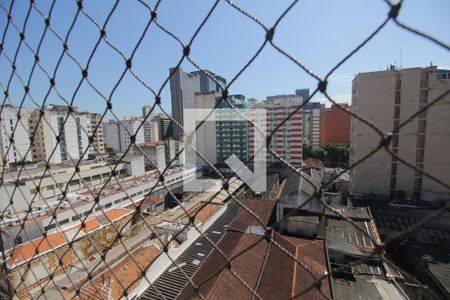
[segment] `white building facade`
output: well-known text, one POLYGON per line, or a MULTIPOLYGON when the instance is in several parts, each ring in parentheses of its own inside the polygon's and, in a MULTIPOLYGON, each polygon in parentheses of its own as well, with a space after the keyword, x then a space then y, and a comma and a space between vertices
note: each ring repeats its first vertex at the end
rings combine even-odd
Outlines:
MULTIPOLYGON (((40 110, 33 110, 31 114, 29 125, 30 125, 30 132, 36 132, 33 147, 33 160, 52 163, 60 163, 69 160, 80 160, 88 147, 89 142, 87 132, 83 125, 88 123, 89 121, 86 115, 75 111, 70 114, 67 106, 49 105, 44 109, 44 114, 40 119, 40 110)), ((88 158, 86 154, 83 158, 88 158)))
POLYGON ((143 118, 137 118, 133 117, 131 118, 126 118, 120 121, 114 120, 110 120, 103 124, 104 138, 106 145, 106 147, 111 149, 115 152, 122 152, 126 151, 129 147, 131 143, 131 136, 135 134, 135 144, 141 144, 145 142, 144 129, 141 125, 143 121, 143 118))
POLYGON ((32 152, 30 148, 30 140, 28 122, 29 110, 21 108, 20 113, 18 108, 10 105, 5 105, 0 107, 1 111, 0 130, 0 166, 2 166, 5 160, 5 166, 7 166, 11 163, 26 162, 32 160, 32 152), (19 121, 18 115, 21 117, 19 121), (12 139, 14 143, 10 143, 12 139))

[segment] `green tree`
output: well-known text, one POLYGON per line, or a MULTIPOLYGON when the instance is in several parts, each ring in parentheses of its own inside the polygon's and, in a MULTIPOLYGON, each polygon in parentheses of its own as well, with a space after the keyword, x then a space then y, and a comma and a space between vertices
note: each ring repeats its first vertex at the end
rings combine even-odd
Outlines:
POLYGON ((308 143, 304 143, 303 146, 303 159, 312 158, 316 157, 315 156, 315 151, 312 145, 308 143))
POLYGON ((349 157, 348 149, 348 145, 346 144, 339 144, 331 143, 333 144, 328 144, 324 146, 324 150, 326 151, 327 155, 326 155, 330 162, 331 166, 336 167, 338 166, 343 167, 348 165, 349 157))
POLYGON ((318 159, 323 160, 327 157, 327 153, 324 149, 320 148, 319 148, 315 150, 315 153, 314 158, 318 159))

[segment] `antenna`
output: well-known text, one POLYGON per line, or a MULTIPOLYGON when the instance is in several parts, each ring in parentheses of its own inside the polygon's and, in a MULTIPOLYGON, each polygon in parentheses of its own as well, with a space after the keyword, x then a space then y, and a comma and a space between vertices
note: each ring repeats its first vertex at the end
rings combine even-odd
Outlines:
POLYGON ((402 69, 402 49, 400 49, 400 64, 399 68, 402 69))

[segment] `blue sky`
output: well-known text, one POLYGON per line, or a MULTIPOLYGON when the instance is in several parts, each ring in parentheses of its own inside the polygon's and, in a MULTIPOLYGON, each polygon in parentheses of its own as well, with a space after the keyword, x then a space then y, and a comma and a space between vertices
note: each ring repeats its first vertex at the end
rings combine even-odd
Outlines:
MULTIPOLYGON (((338 62, 370 34, 385 19, 389 7, 381 0, 338 1, 334 0, 304 0, 298 2, 277 27, 274 40, 279 46, 298 59, 322 78, 338 62)), ((338 102, 350 102, 351 80, 359 72, 383 70, 390 64, 395 63, 404 67, 426 66, 432 63, 441 67, 450 68, 450 54, 445 50, 390 23, 378 35, 334 73, 329 84, 329 92, 338 102)), ((222 0, 191 47, 191 58, 200 65, 230 80, 246 63, 264 41, 265 32, 256 24, 222 0)), ((268 95, 291 93, 297 88, 316 88, 317 82, 297 66, 268 45, 254 62, 230 88, 230 93, 240 93, 252 98, 263 99, 268 95)), ((136 73, 151 87, 158 90, 169 74, 169 68, 178 62, 182 54, 182 49, 179 44, 152 24, 134 57, 133 66, 136 73)), ((450 40, 450 2, 446 0, 405 0, 400 13, 400 20, 449 44, 450 40)), ((149 18, 148 12, 137 0, 120 1, 107 26, 107 39, 129 56, 149 18)), ((177 35, 184 43, 188 41, 212 5, 214 1, 163 0, 158 9, 158 20, 165 27, 177 35)), ((89 78, 100 91, 108 97, 125 66, 121 57, 102 42, 92 60, 89 70, 89 78)), ((142 105, 153 104, 154 97, 133 78, 128 73, 111 98, 114 112, 119 116, 140 114, 142 105)), ((98 31, 83 14, 79 16, 68 42, 70 53, 84 66, 99 35, 98 31)), ((291 1, 238 1, 237 4, 257 17, 270 27, 291 1)), ((82 74, 77 66, 66 56, 63 60, 56 76, 56 84, 62 95, 70 101, 82 74)), ((64 37, 76 12, 76 1, 58 0, 55 6, 50 26, 64 37)), ((48 31, 41 49, 40 62, 47 71, 52 72, 62 49, 61 43, 48 31)), ((106 103, 84 82, 74 100, 74 104, 82 109, 102 113, 106 103)), ((27 42, 35 49, 44 29, 44 21, 33 9, 25 33, 27 42)), ((31 81, 31 95, 36 102, 41 103, 49 87, 49 81, 41 70, 37 69, 31 81)), ((114 1, 97 1, 84 1, 85 9, 98 23, 102 24, 114 1)), ((23 45, 17 59, 17 71, 26 81, 35 56, 23 45)), ((12 58, 19 40, 19 33, 11 26, 5 37, 5 54, 12 58)), ((16 0, 12 13, 14 22, 21 28, 30 1, 16 0)), ((23 89, 17 77, 13 77, 10 89, 13 104, 19 104, 23 96, 23 89)), ((6 87, 11 71, 10 64, 2 53, 0 57, 0 81, 6 87)), ((164 108, 170 111, 170 94, 168 83, 162 92, 162 101, 164 108)), ((41 0, 35 5, 47 15, 51 1, 41 0)), ((0 9, 0 32, 3 33, 7 19, 4 11, 0 9)), ((48 103, 63 103, 53 90, 48 98, 48 103)), ((186 60, 181 66, 188 72, 196 69, 186 60)), ((26 107, 34 107, 33 103, 27 98, 26 107)), ((155 1, 146 1, 150 6, 154 7, 155 1)), ((2 5, 9 7, 9 1, 4 1, 2 5)), ((315 100, 324 101, 320 94, 315 100)))

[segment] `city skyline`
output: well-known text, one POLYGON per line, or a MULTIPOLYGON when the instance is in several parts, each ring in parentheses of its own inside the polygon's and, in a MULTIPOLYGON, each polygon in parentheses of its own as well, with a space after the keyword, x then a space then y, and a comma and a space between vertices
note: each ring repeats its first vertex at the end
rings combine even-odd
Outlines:
POLYGON ((405 300, 450 299, 450 155, 450 24, 448 0, 301 0, 258 1, 228 0, 124 0, 54 0, 26 1, 0 0, 0 94, 0 209, 0 299, 198 299, 394 299, 405 300))
MULTIPOLYGON (((388 7, 380 0, 364 3, 341 2, 337 3, 303 2, 287 14, 277 29, 275 36, 276 43, 322 77, 339 61, 368 36, 382 21, 388 13, 388 7), (291 28, 298 28, 299 35, 294 40, 289 33, 291 28), (318 23, 316 15, 323 16, 318 23), (310 24, 314 24, 312 30, 308 30, 310 24)), ((330 76, 328 91, 336 101, 349 103, 351 96, 351 81, 356 74, 369 71, 384 70, 391 64, 404 67, 422 67, 432 63, 441 68, 449 68, 450 62, 444 50, 400 29, 389 23, 378 36, 330 76)), ((264 32, 249 20, 221 1, 191 48, 191 58, 205 68, 225 78, 230 81, 252 56, 264 39, 264 32), (223 30, 223 23, 228 26, 223 30)), ((317 82, 289 60, 268 46, 230 88, 230 93, 240 93, 260 100, 270 95, 289 93, 296 87, 315 89, 317 82)), ((181 47, 153 25, 149 30, 134 59, 133 66, 139 76, 157 91, 169 74, 169 68, 175 66, 182 53, 181 47)), ((142 5, 135 3, 122 3, 107 27, 107 39, 128 55, 145 25, 148 16, 142 5), (122 23, 127 23, 127 29, 123 28, 122 23)), ((158 21, 186 42, 207 12, 212 3, 163 3, 158 9, 158 21)), ((399 19, 444 41, 448 33, 442 23, 429 22, 431 17, 446 21, 445 12, 449 2, 441 1, 427 2, 411 1, 403 4, 399 19)), ((94 55, 89 72, 89 79, 106 97, 126 65, 120 56, 102 42, 98 51, 103 55, 94 55)), ((154 104, 154 97, 127 74, 112 97, 113 111, 121 117, 127 115, 138 115, 140 107, 154 104)), ((76 53, 75 57, 83 66, 98 36, 98 30, 83 16, 77 20, 75 29, 68 41, 69 53, 76 53)), ((81 76, 79 68, 66 56, 62 62, 56 84, 62 95, 69 101, 81 76)), ((105 102, 84 83, 73 101, 82 110, 101 112, 105 110, 105 102)), ((76 3, 66 4, 58 3, 54 9, 51 26, 62 36, 66 33, 72 15, 76 9, 76 3)), ((243 8, 254 13, 266 24, 272 24, 276 17, 290 4, 279 5, 274 12, 269 2, 260 2, 258 6, 242 3, 243 8)), ((40 63, 51 71, 54 66, 53 58, 60 53, 61 43, 49 32, 40 53, 40 63)), ((32 13, 26 33, 28 44, 35 47, 44 28, 44 23, 40 16, 32 13)), ((43 99, 49 85, 48 80, 41 71, 37 70, 30 86, 30 94, 36 99, 43 99)), ((96 6, 86 2, 84 10, 101 24, 112 5, 96 6)), ((24 77, 35 56, 24 48, 17 64, 17 72, 24 77)), ((6 36, 4 53, 11 55, 19 39, 19 34, 11 29, 6 36)), ((15 77, 11 85, 10 94, 13 104, 19 105, 23 95, 23 89, 15 77)), ((15 21, 20 26, 27 8, 24 3, 18 3, 14 9, 15 21)), ((170 113, 170 90, 168 82, 161 94, 163 108, 170 113)), ((50 93, 48 104, 64 104, 55 93, 50 93)), ((188 72, 196 71, 195 67, 185 61, 180 65, 188 72)), ((46 14, 50 3, 43 1, 36 5, 46 14)), ((3 83, 7 81, 10 71, 0 74, 3 83)), ((3 58, 0 62, 0 67, 7 69, 8 61, 3 58)), ((326 102, 321 94, 312 100, 326 102)), ((25 106, 34 107, 28 98, 25 106)), ((2 22, 0 30, 5 28, 2 22)))

